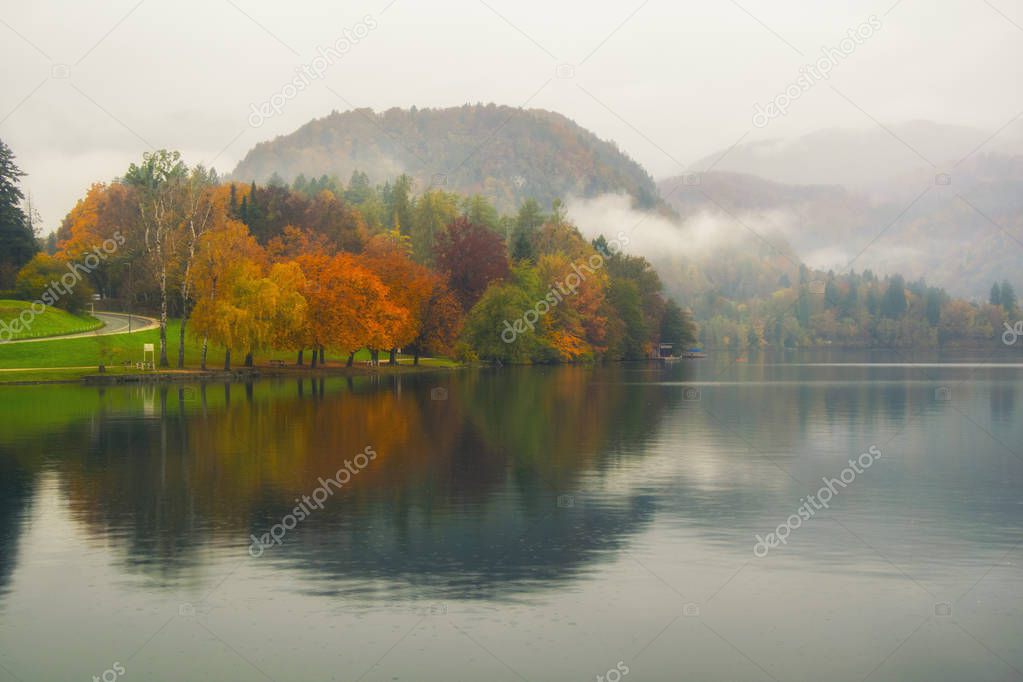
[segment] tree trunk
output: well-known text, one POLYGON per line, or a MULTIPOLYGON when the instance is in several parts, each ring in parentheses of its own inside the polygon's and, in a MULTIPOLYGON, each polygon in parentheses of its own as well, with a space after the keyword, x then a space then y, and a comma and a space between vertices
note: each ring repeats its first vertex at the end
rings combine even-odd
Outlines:
POLYGON ((310 369, 317 369, 318 354, 316 351, 315 346, 311 355, 310 369))
POLYGON ((205 371, 207 367, 208 337, 204 335, 201 348, 201 370, 205 371))
POLYGON ((191 296, 191 267, 194 261, 198 239, 205 233, 212 211, 212 202, 209 203, 205 216, 197 226, 196 215, 199 209, 198 203, 203 195, 202 189, 192 196, 189 205, 190 215, 188 221, 190 236, 188 247, 188 253, 184 266, 180 289, 182 304, 182 313, 180 331, 180 338, 177 368, 184 369, 185 328, 190 315, 189 301, 191 296))
POLYGON ((396 355, 398 351, 393 347, 389 352, 389 359, 388 363, 391 367, 397 365, 396 355))
POLYGON ((414 358, 413 364, 414 366, 418 366, 419 364, 420 354, 418 349, 417 348, 414 352, 413 358, 414 358))
POLYGON ((244 362, 244 366, 249 368, 253 367, 253 353, 251 350, 246 354, 244 362))
POLYGON ((298 352, 297 359, 297 366, 303 366, 304 364, 304 360, 303 355, 304 353, 304 349, 300 349, 298 352))
POLYGON ((167 323, 168 319, 167 300, 167 281, 166 266, 163 266, 161 270, 160 282, 161 302, 160 327, 160 358, 159 363, 161 367, 169 367, 167 351, 167 323))
POLYGON ((185 353, 185 346, 186 326, 188 317, 187 302, 183 310, 179 333, 179 343, 177 365, 177 369, 184 369, 185 353))
POLYGON ((348 367, 352 367, 354 363, 355 352, 353 351, 349 354, 346 365, 348 367))
POLYGON ((325 364, 325 351, 323 346, 322 345, 319 349, 319 361, 321 366, 325 364))
POLYGON ((375 349, 370 350, 371 356, 371 363, 373 366, 377 366, 379 362, 379 351, 375 349))
POLYGON ((226 348, 225 353, 224 370, 229 372, 230 368, 231 354, 231 350, 226 348))

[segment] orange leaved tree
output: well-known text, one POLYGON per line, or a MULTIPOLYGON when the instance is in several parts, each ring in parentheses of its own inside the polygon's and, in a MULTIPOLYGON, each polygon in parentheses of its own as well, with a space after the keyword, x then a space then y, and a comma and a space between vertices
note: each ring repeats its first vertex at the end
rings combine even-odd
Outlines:
POLYGON ((388 345, 380 346, 370 345, 375 361, 377 350, 383 347, 390 350, 389 364, 396 365, 396 348, 413 343, 420 334, 424 314, 436 278, 428 269, 412 260, 402 242, 387 235, 377 235, 367 244, 365 253, 361 260, 387 286, 390 302, 406 312, 405 321, 393 330, 393 337, 388 345))
POLYGON ((316 366, 318 355, 321 362, 324 349, 328 348, 349 354, 349 365, 356 349, 366 346, 378 348, 393 344, 398 332, 408 324, 408 314, 390 301, 390 292, 377 276, 361 262, 361 258, 345 253, 329 256, 322 254, 305 254, 296 259, 304 274, 304 286, 302 292, 307 303, 306 321, 304 338, 313 350, 312 367, 316 366))
POLYGON ((246 347, 251 337, 251 317, 245 307, 252 304, 252 294, 245 281, 261 279, 265 255, 244 224, 234 220, 228 220, 222 227, 205 233, 198 241, 196 258, 190 273, 196 304, 192 313, 192 332, 202 338, 201 367, 206 370, 208 342, 212 340, 225 348, 225 369, 230 369, 231 349, 246 347))

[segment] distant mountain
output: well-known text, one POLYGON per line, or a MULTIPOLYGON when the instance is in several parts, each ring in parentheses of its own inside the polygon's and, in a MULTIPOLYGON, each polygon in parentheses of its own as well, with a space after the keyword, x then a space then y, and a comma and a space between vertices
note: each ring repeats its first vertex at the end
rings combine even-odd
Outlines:
POLYGON ((884 126, 872 125, 863 129, 824 129, 797 138, 750 141, 739 145, 729 151, 722 150, 692 163, 692 170, 700 172, 708 168, 755 175, 778 182, 803 185, 843 185, 851 188, 882 189, 891 178, 920 170, 931 175, 946 171, 976 151, 1010 155, 1023 153, 1023 136, 1019 125, 1011 126, 994 137, 992 131, 920 121, 884 126))
MULTIPOLYGON (((288 135, 256 145, 233 171, 233 180, 266 182, 275 173, 285 180, 334 174, 344 183, 356 169, 368 173, 373 182, 386 182, 404 171, 415 179, 417 192, 435 186, 465 194, 482 193, 506 213, 530 196, 548 205, 555 199, 627 195, 633 208, 692 219, 708 215, 728 245, 701 259, 721 262, 722 272, 710 271, 704 262, 699 276, 713 278, 718 287, 738 295, 772 286, 797 258, 816 268, 841 270, 847 266, 926 279, 958 295, 985 298, 992 282, 1007 278, 1023 290, 1019 268, 1023 245, 1023 121, 994 132, 922 121, 852 130, 826 129, 789 140, 751 141, 693 163, 701 182, 692 185, 693 176, 668 178, 656 184, 642 167, 617 148, 558 113, 489 104, 440 109, 353 110, 314 120, 288 135), (743 250, 755 263, 743 264, 736 257, 743 250), (742 274, 757 271, 758 279, 742 274)), ((665 280, 677 290, 695 289, 696 279, 683 276, 687 256, 672 262, 673 227, 659 259, 672 274, 665 280)), ((676 239, 685 247, 693 238, 680 228, 676 239)))
POLYGON ((1004 279, 1023 285, 1023 157, 978 153, 955 168, 945 183, 936 181, 932 171, 918 169, 887 176, 871 192, 832 185, 792 185, 770 181, 753 175, 713 171, 700 177, 700 185, 686 184, 684 176, 662 180, 658 186, 667 203, 685 219, 704 214, 728 218, 720 223, 734 234, 755 241, 748 228, 752 216, 761 216, 757 225, 783 237, 803 261, 814 267, 839 271, 851 263, 857 272, 869 267, 880 273, 901 273, 911 279, 923 277, 957 295, 985 298, 993 281, 1004 279))
POLYGON ((501 210, 512 210, 525 198, 532 197, 544 203, 573 196, 591 197, 606 193, 628 193, 638 208, 653 208, 660 205, 656 187, 648 173, 612 143, 601 139, 560 114, 542 110, 528 110, 491 104, 439 109, 392 109, 378 113, 366 108, 333 114, 306 124, 294 132, 260 144, 250 150, 231 175, 236 180, 265 182, 275 173, 288 182, 303 173, 307 178, 333 174, 346 183, 354 170, 365 171, 373 182, 385 182, 404 172, 414 177, 418 191, 434 185, 462 193, 481 193, 491 198, 501 210))

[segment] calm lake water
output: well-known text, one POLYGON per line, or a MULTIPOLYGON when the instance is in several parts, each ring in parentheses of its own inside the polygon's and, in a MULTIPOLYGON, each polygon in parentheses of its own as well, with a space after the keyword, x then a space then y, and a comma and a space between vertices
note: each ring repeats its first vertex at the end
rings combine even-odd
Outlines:
POLYGON ((265 380, 252 384, 139 387, 36 386, 0 388, 0 681, 73 680, 459 680, 1023 680, 1023 356, 987 358, 919 356, 914 366, 889 353, 704 359, 665 367, 647 365, 479 370, 377 379, 265 380))

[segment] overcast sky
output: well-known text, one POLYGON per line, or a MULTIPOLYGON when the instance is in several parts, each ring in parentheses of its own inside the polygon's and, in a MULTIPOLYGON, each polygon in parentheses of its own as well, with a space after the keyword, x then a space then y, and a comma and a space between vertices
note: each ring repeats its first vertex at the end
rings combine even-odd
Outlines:
POLYGON ((47 231, 55 227, 92 182, 110 180, 150 148, 180 148, 189 163, 204 162, 228 173, 253 144, 293 130, 313 118, 350 107, 439 107, 486 102, 555 110, 613 141, 658 177, 744 138, 791 136, 826 127, 863 127, 921 119, 997 130, 1023 111, 1023 0, 830 0, 811 4, 803 0, 556 2, 533 0, 386 0, 326 1, 209 0, 157 1, 5 0, 0 5, 0 52, 4 61, 0 91, 0 137, 14 149, 47 231), (838 47, 848 31, 872 20, 880 27, 836 63, 827 82, 815 83, 764 129, 751 125, 755 103, 767 103, 800 76, 800 68, 818 61, 823 46, 838 47), (251 106, 270 99, 324 48, 346 35, 359 35, 350 50, 258 127, 250 125, 251 106))

